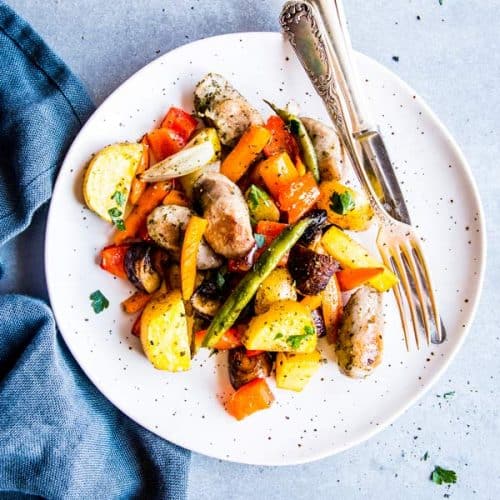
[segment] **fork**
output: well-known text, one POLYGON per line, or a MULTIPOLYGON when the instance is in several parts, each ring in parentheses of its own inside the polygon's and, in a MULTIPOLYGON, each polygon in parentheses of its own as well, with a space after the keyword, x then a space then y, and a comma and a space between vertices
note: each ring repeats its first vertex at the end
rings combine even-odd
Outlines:
MULTIPOLYGON (((396 196, 387 192, 382 206, 380 194, 376 192, 377 172, 383 171, 384 167, 374 148, 374 144, 385 153, 385 147, 379 134, 367 121, 359 83, 352 60, 352 52, 341 0, 291 0, 284 5, 280 19, 282 27, 317 92, 323 100, 329 114, 350 157, 357 176, 370 202, 379 221, 379 228, 376 243, 384 264, 398 276, 399 282, 393 289, 401 320, 406 348, 410 351, 410 333, 412 329, 416 346, 420 350, 420 329, 424 330, 426 342, 430 343, 431 329, 434 328, 438 344, 443 340, 440 318, 429 271, 417 233, 413 227, 392 217, 386 209, 392 203, 401 205, 391 207, 404 212, 409 220, 402 195, 396 196)), ((401 192, 394 175, 392 186, 397 194, 401 192)), ((384 161, 389 161, 386 153, 384 161)))

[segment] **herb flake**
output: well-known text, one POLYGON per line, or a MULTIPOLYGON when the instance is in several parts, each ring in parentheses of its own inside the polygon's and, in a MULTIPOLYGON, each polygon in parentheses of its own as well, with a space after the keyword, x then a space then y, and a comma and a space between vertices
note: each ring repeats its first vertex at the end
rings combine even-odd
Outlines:
POLYGON ((108 214, 110 215, 112 222, 117 228, 118 230, 123 231, 125 230, 125 225, 124 221, 122 217, 123 213, 119 208, 115 207, 112 208, 108 210, 108 214))
POLYGON ((105 309, 109 307, 109 300, 104 296, 100 290, 97 290, 90 294, 89 298, 91 301, 91 305, 93 309, 94 313, 98 314, 105 309))
POLYGON ((124 193, 121 193, 123 192, 116 190, 111 197, 111 199, 115 201, 118 206, 119 207, 123 207, 123 206, 125 203, 125 198, 124 193))
POLYGON ((435 466, 435 468, 431 475, 431 479, 434 483, 439 485, 444 484, 452 484, 456 483, 457 479, 457 475, 455 471, 445 469, 439 466, 435 466))
POLYGON ((315 334, 314 328, 310 325, 306 325, 304 328, 304 334, 296 335, 289 336, 286 340, 292 349, 296 349, 300 348, 301 343, 310 336, 315 334))
POLYGON ((355 203, 349 191, 345 191, 341 193, 334 192, 330 199, 331 202, 330 207, 332 211, 340 215, 344 215, 352 211, 355 207, 355 203))
POLYGON ((263 247, 266 241, 266 239, 264 235, 257 233, 255 233, 254 236, 257 246, 259 249, 263 247))

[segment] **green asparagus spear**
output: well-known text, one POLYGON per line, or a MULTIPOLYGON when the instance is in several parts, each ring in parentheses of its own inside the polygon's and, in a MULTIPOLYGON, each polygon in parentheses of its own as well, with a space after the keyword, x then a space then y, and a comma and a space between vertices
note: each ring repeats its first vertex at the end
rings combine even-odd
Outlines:
POLYGON ((305 217, 294 225, 286 228, 272 243, 260 257, 253 267, 240 282, 213 319, 205 336, 202 345, 205 347, 213 347, 227 330, 234 324, 243 309, 250 301, 257 291, 260 285, 276 267, 284 255, 292 248, 312 222, 313 217, 305 217))
POLYGON ((304 161, 306 167, 313 175, 314 179, 318 182, 320 181, 320 176, 317 156, 311 139, 302 121, 295 115, 283 109, 279 108, 272 103, 266 100, 264 100, 273 110, 278 116, 284 120, 294 135, 296 135, 299 141, 304 161))

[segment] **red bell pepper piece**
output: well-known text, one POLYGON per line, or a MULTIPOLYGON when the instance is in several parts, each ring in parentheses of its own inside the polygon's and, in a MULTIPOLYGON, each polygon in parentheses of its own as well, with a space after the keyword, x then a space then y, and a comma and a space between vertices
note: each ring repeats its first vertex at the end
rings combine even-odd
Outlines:
POLYGON ((180 108, 171 107, 167 113, 161 124, 161 128, 166 128, 172 130, 182 138, 186 143, 196 128, 198 123, 194 117, 180 108))
POLYGON ((266 157, 269 157, 283 152, 287 152, 291 159, 295 159, 299 154, 299 149, 297 141, 293 134, 288 130, 284 121, 278 115, 271 115, 269 118, 265 126, 271 133, 271 138, 263 151, 266 157))
POLYGON ((246 353, 247 357, 252 357, 257 356, 265 352, 266 351, 260 350, 246 350, 246 353))
POLYGON ((281 210, 287 212, 288 218, 288 222, 292 224, 299 220, 304 214, 312 208, 320 196, 320 192, 312 173, 308 172, 307 174, 291 182, 280 190, 278 197, 278 203, 281 210))
MULTIPOLYGON (((214 347, 214 349, 219 350, 227 350, 232 349, 238 347, 242 345, 240 337, 237 328, 231 328, 225 332, 214 347)), ((201 330, 195 333, 195 345, 196 351, 201 348, 204 337, 206 336, 207 330, 201 330)))
POLYGON ((269 408, 274 400, 274 396, 268 386, 265 380, 258 378, 240 387, 231 397, 227 403, 226 407, 229 414, 239 420, 241 420, 255 412, 260 410, 269 408))
POLYGON ((104 248, 101 252, 101 259, 100 264, 101 268, 114 275, 120 278, 127 278, 124 265, 125 256, 130 245, 111 245, 104 248))
POLYGON ((147 139, 150 147, 155 159, 157 162, 161 161, 167 157, 180 151, 185 145, 186 141, 183 137, 173 130, 168 128, 161 128, 153 130, 147 134, 147 139))

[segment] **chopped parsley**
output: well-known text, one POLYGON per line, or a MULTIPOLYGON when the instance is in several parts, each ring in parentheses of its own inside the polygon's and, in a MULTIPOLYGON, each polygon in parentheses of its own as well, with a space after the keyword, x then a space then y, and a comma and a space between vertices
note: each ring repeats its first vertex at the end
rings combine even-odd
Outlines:
POLYGON ((215 282, 218 290, 221 291, 223 290, 226 282, 226 268, 222 268, 218 270, 215 276, 215 282))
POLYGON ((257 233, 255 233, 254 236, 257 246, 259 249, 263 247, 266 241, 266 239, 264 235, 257 233))
POLYGON ((108 214, 109 214, 112 220, 112 223, 116 226, 118 230, 123 231, 125 230, 125 224, 122 217, 123 213, 119 208, 114 207, 108 210, 108 214))
POLYGON ((431 475, 430 479, 436 484, 440 485, 443 484, 452 484, 456 483, 457 479, 457 475, 455 471, 445 469, 439 466, 435 466, 435 468, 431 475))
POLYGON ((105 309, 109 307, 109 300, 104 296, 100 290, 97 290, 91 293, 89 297, 91 301, 91 305, 94 311, 97 315, 105 309))
POLYGON ((277 333, 274 338, 274 340, 277 340, 283 337, 283 334, 281 333, 277 333))
POLYGON ((296 335, 289 336, 286 340, 292 349, 296 349, 300 348, 302 341, 306 339, 310 336, 315 334, 314 328, 310 325, 306 325, 304 328, 304 334, 296 335))
POLYGON ((331 210, 338 214, 343 215, 351 211, 355 208, 355 203, 349 191, 344 191, 346 192, 340 193, 334 192, 330 199, 331 203, 330 206, 331 210))
POLYGON ((112 201, 113 199, 119 207, 123 207, 123 206, 125 202, 125 198, 124 194, 120 191, 116 190, 111 197, 112 201))

